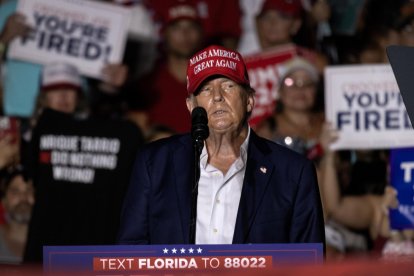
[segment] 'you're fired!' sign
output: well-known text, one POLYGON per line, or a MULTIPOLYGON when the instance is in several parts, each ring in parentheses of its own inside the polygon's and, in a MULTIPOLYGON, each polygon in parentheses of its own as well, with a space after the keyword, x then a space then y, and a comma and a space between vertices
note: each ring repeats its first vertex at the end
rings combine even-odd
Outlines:
POLYGON ((339 133, 339 139, 332 145, 332 149, 375 149, 414 146, 414 132, 396 81, 390 65, 356 65, 354 66, 330 66, 325 71, 325 104, 326 120, 330 122, 339 133))
POLYGON ((103 66, 107 63, 121 63, 124 51, 130 14, 128 9, 108 3, 104 3, 96 1, 80 0, 19 0, 17 11, 26 16, 26 20, 31 28, 29 34, 13 41, 9 50, 9 57, 36 63, 43 64, 60 61, 70 63, 78 67, 79 71, 85 75, 92 77, 100 78, 103 66))

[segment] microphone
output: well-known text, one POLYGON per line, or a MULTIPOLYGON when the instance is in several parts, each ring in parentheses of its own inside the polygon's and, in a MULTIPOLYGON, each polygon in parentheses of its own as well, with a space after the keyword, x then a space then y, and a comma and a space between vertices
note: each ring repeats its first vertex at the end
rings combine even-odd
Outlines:
POLYGON ((198 186, 200 175, 200 155, 202 151, 204 144, 204 140, 209 136, 209 132, 208 123, 207 113, 205 109, 201 107, 195 107, 192 111, 191 115, 192 119, 191 135, 193 143, 194 151, 194 174, 193 185, 191 191, 191 209, 189 229, 189 244, 195 244, 196 236, 197 208, 198 186))
POLYGON ((192 116, 192 124, 191 133, 194 145, 198 146, 200 152, 203 147, 203 142, 209 135, 208 121, 207 114, 205 109, 201 107, 195 107, 192 111, 191 118, 192 116))

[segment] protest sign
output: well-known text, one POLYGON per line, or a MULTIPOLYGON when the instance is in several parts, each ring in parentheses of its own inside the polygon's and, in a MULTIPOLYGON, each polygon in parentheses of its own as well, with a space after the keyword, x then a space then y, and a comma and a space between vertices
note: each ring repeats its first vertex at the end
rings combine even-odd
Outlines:
POLYGON ((390 220, 391 228, 397 230, 410 229, 414 229, 414 148, 403 148, 401 149, 395 149, 391 151, 390 158, 391 185, 397 190, 397 196, 399 204, 397 209, 390 209, 390 220))
POLYGON ((35 63, 44 64, 60 61, 69 63, 77 66, 81 73, 91 77, 100 78, 103 66, 107 63, 120 63, 122 59, 125 45, 130 13, 128 9, 112 4, 86 0, 19 0, 17 10, 26 16, 28 24, 32 27, 32 31, 26 36, 17 39, 10 44, 9 57, 35 63))
POLYGON ((259 53, 243 57, 247 68, 251 87, 255 89, 255 105, 249 123, 253 127, 265 118, 269 116, 274 112, 277 99, 278 99, 279 69, 280 64, 295 56, 301 56, 311 60, 315 57, 312 57, 313 53, 308 50, 293 44, 288 44, 286 45, 263 51, 259 53))
POLYGON ((354 65, 352 66, 331 66, 325 69, 325 102, 326 120, 332 123, 333 127, 339 131, 339 139, 332 145, 332 149, 375 149, 414 146, 414 133, 397 84, 390 65, 354 65))
POLYGON ((41 116, 33 133, 32 144, 32 163, 34 182, 36 189, 36 201, 31 222, 26 253, 33 260, 41 257, 42 246, 46 244, 59 244, 64 245, 73 244, 111 244, 115 242, 118 229, 120 212, 124 194, 126 190, 137 150, 142 143, 142 137, 138 129, 131 123, 123 121, 114 121, 91 119, 81 120, 75 119, 68 115, 50 110, 46 110, 41 116))

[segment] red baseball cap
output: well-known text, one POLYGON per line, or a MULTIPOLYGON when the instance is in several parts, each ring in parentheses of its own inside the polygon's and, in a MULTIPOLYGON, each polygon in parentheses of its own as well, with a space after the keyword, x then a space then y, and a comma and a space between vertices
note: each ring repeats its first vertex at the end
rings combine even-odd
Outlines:
POLYGON ((200 17, 197 8, 193 2, 188 0, 164 0, 162 1, 157 1, 151 2, 150 0, 148 4, 150 9, 154 12, 155 20, 161 23, 162 29, 168 25, 178 20, 185 19, 194 21, 199 23, 200 17))
POLYGON ((250 85, 247 70, 243 59, 240 53, 223 47, 222 46, 212 45, 200 51, 191 57, 189 60, 187 68, 187 88, 188 94, 193 94, 207 78, 216 75, 225 76, 239 84, 246 85, 250 85))
POLYGON ((294 17, 300 17, 302 10, 302 6, 300 0, 265 0, 263 4, 260 12, 259 15, 263 14, 265 11, 270 10, 276 10, 283 14, 294 17))

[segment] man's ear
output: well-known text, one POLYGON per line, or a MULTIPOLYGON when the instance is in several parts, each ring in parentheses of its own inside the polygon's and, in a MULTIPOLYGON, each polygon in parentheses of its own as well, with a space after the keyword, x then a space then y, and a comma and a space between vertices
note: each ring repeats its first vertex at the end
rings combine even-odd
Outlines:
POLYGON ((250 95, 249 97, 248 95, 247 104, 247 112, 252 112, 253 108, 254 108, 255 102, 254 95, 250 95))
POLYGON ((187 110, 188 109, 190 113, 190 115, 192 111, 195 107, 195 101, 194 97, 190 95, 190 97, 189 95, 186 99, 187 110))

